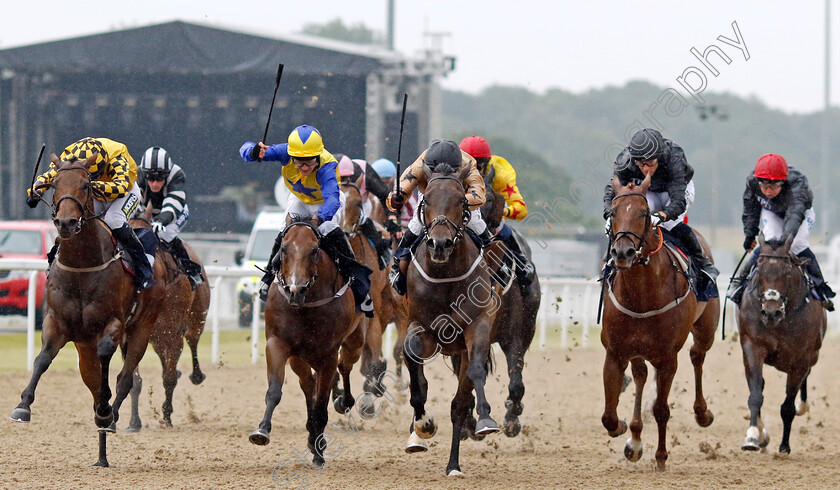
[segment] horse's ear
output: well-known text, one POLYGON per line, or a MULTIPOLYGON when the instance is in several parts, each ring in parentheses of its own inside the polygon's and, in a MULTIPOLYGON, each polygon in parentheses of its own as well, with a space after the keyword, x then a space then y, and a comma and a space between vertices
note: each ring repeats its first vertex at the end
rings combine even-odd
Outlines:
POLYGON ((145 206, 145 207, 142 214, 143 218, 149 221, 153 218, 153 212, 154 210, 152 205, 148 205, 150 206, 145 206))
POLYGON ((421 165, 422 169, 424 178, 425 179, 427 183, 431 178, 432 174, 432 170, 429 167, 429 166, 424 163, 421 165))
POLYGON ((765 240, 763 233, 764 232, 759 232, 758 237, 758 244, 760 249, 764 247, 766 243, 765 240))
POLYGON ((458 180, 462 182, 463 183, 471 172, 472 168, 471 166, 463 166, 459 171, 457 175, 458 180))
POLYGON ((622 186, 618 174, 613 174, 613 178, 611 183, 615 192, 618 193, 618 191, 622 186))
POLYGON ((487 174, 484 178, 486 185, 491 186, 495 178, 495 167, 491 167, 487 174))
POLYGON ((783 246, 785 251, 789 251, 794 239, 794 235, 790 234, 791 235, 788 235, 784 242, 783 246))
POLYGON ((646 194, 651 184, 651 179, 652 175, 647 175, 640 185, 639 186, 638 192, 642 194, 646 194))
POLYGON ((58 167, 61 162, 59 158, 55 153, 51 153, 50 158, 51 163, 56 167, 58 167))
POLYGON ((364 182, 365 175, 363 172, 356 180, 354 183, 354 184, 357 188, 361 189, 362 186, 364 182))
POLYGON ((85 168, 89 170, 92 165, 96 162, 99 156, 99 153, 95 153, 86 159, 84 164, 85 168))

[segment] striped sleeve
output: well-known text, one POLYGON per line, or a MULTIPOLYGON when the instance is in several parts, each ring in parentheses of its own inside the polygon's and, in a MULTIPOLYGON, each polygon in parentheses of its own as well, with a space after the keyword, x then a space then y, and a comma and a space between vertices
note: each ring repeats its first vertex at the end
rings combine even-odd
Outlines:
POLYGON ((129 162, 122 156, 118 156, 108 163, 107 174, 111 181, 92 181, 93 188, 101 193, 107 201, 112 201, 117 199, 126 195, 129 190, 130 179, 129 176, 129 162))
MULTIPOLYGON (((49 169, 38 177, 35 181, 33 187, 36 187, 41 184, 46 184, 51 183, 54 179, 56 175, 56 170, 54 164, 50 163, 49 169)), ((31 188, 27 189, 27 194, 31 196, 31 188)))
POLYGON ((185 175, 182 169, 177 165, 173 165, 166 186, 165 193, 165 197, 162 203, 161 211, 157 218, 163 225, 167 225, 177 218, 182 212, 186 203, 185 179, 185 175))

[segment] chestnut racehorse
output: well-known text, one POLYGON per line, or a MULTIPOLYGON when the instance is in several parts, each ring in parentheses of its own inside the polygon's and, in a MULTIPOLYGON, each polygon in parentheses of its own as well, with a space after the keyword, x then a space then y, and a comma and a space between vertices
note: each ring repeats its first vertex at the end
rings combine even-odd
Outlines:
POLYGON ((250 434, 249 441, 258 445, 268 444, 273 411, 281 400, 287 360, 299 378, 301 388, 305 395, 307 410, 308 447, 314 456, 313 461, 316 466, 323 467, 326 445, 323 434, 328 419, 327 406, 330 400, 330 390, 335 385, 338 368, 344 381, 344 390, 334 401, 336 408, 343 413, 353 407, 355 401, 351 393, 349 375, 353 365, 359 359, 364 342, 363 314, 356 312, 352 293, 340 274, 334 262, 319 246, 320 232, 310 223, 309 218, 289 215, 281 240, 282 266, 269 290, 265 311, 266 356, 268 380, 265 415, 257 430, 250 434))
POLYGON ((460 357, 457 392, 451 403, 451 417, 453 429, 449 461, 446 468, 446 475, 461 475, 459 460, 461 433, 466 430, 474 403, 479 418, 474 433, 480 436, 499 432, 499 426, 490 416, 491 408, 484 389, 490 363, 489 355, 496 313, 500 304, 499 291, 491 286, 489 270, 479 266, 482 261, 482 251, 465 232, 470 216, 462 184, 471 170, 468 166, 457 172, 441 163, 434 171, 424 165, 426 191, 418 211, 424 237, 407 272, 407 294, 410 324, 404 347, 405 361, 410 378, 410 401, 414 414, 406 452, 426 451, 427 447, 423 440, 433 436, 438 428, 434 418, 425 408, 428 386, 424 373, 424 363, 433 360, 438 353, 460 357))
POLYGON ((790 453, 789 437, 794 416, 807 413, 807 379, 811 369, 817 362, 827 323, 826 314, 819 301, 811 297, 811 288, 801 269, 804 262, 789 251, 794 236, 789 237, 784 243, 774 240, 765 242, 762 233, 759 238, 760 253, 754 274, 747 286, 738 314, 743 359, 749 392, 750 425, 741 449, 755 451, 769 444, 769 435, 764 427, 761 417, 764 384, 763 365, 767 364, 787 374, 786 395, 781 408, 783 432, 779 453, 790 453), (801 389, 801 406, 795 407, 796 395, 801 389))
MULTIPOLYGON (((602 422, 611 437, 616 437, 626 432, 627 424, 618 418, 616 409, 627 363, 631 364, 636 389, 633 418, 630 425, 632 436, 627 442, 624 451, 627 459, 634 462, 640 460, 642 453, 641 433, 643 426, 641 412, 643 388, 647 377, 646 360, 655 368, 656 396, 652 411, 658 427, 658 445, 655 456, 658 470, 664 470, 668 454, 666 448, 666 428, 670 415, 668 397, 677 366, 677 356, 691 331, 693 339, 690 355, 695 374, 695 393, 694 410, 697 423, 702 427, 710 426, 714 417, 707 407, 702 388, 702 370, 706 353, 712 346, 719 316, 719 298, 714 298, 706 302, 698 302, 686 278, 673 264, 671 257, 661 247, 661 231, 651 226, 650 211, 646 198, 650 176, 637 186, 631 183, 623 187, 615 176, 612 184, 616 192, 611 207, 610 254, 612 264, 618 269, 612 282, 605 277, 603 325, 601 339, 606 351, 603 373, 605 404, 602 422)), ((705 252, 711 258, 708 246, 698 234, 705 252)))
POLYGON ((21 395, 22 401, 12 413, 12 420, 26 422, 30 420, 30 409, 38 382, 62 347, 68 342, 74 342, 78 355, 80 373, 93 398, 96 425, 99 429, 99 459, 95 466, 108 466, 106 451, 106 432, 112 432, 118 417, 118 409, 132 387, 133 373, 144 354, 165 293, 162 283, 162 265, 156 263, 154 269, 157 284, 137 295, 131 278, 123 269, 109 229, 94 213, 95 191, 91 185, 90 165, 98 158, 94 155, 85 160, 60 161, 53 153, 51 159, 56 171, 54 181, 39 186, 38 191, 53 187, 52 213, 60 239, 60 248, 50 273, 47 285, 47 310, 44 318, 42 336, 43 347, 35 360, 31 381, 21 395), (125 364, 117 377, 116 396, 112 407, 110 403, 109 368, 111 359, 118 346, 122 349, 125 364))
MULTIPOLYGON (((161 361, 165 400, 162 406, 163 424, 172 427, 171 415, 173 411, 172 399, 175 387, 181 374, 177 367, 183 348, 185 338, 191 350, 192 364, 192 372, 188 378, 196 386, 206 378, 200 367, 197 354, 198 342, 204 328, 210 300, 210 287, 202 268, 203 282, 194 292, 186 275, 182 273, 172 255, 160 245, 156 255, 156 263, 162 263, 165 272, 163 282, 166 289, 166 303, 157 318, 150 342, 161 361)), ((127 431, 132 432, 140 432, 142 425, 138 410, 139 397, 142 387, 142 380, 139 369, 135 371, 134 384, 131 391, 131 417, 127 431)), ((128 223, 133 227, 149 229, 153 210, 151 206, 128 223)), ((186 241, 182 241, 193 261, 200 265, 200 260, 186 241)))

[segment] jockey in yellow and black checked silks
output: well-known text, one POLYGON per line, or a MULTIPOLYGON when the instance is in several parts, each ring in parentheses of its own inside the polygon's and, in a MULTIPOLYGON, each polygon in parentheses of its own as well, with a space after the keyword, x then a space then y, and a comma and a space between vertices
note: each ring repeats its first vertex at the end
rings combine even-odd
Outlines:
MULTIPOLYGON (((84 161, 92 155, 97 155, 96 161, 89 168, 95 198, 99 200, 112 201, 124 196, 133 186, 137 178, 137 166, 124 144, 105 138, 96 138, 86 137, 66 147, 59 158, 63 161, 69 161, 73 159, 84 161)), ((36 179, 35 185, 49 183, 53 180, 56 174, 55 166, 51 163, 50 168, 36 179)))

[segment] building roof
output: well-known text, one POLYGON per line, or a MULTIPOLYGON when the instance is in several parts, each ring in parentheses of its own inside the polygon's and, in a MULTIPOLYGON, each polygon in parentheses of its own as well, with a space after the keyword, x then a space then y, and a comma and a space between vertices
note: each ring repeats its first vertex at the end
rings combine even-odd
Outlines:
POLYGON ((179 21, 0 50, 0 68, 27 71, 97 72, 205 74, 254 73, 275 74, 278 63, 284 63, 284 73, 364 75, 376 70, 385 62, 396 58, 397 54, 379 47, 361 46, 332 40, 318 40, 305 36, 284 35, 268 37, 179 21))

